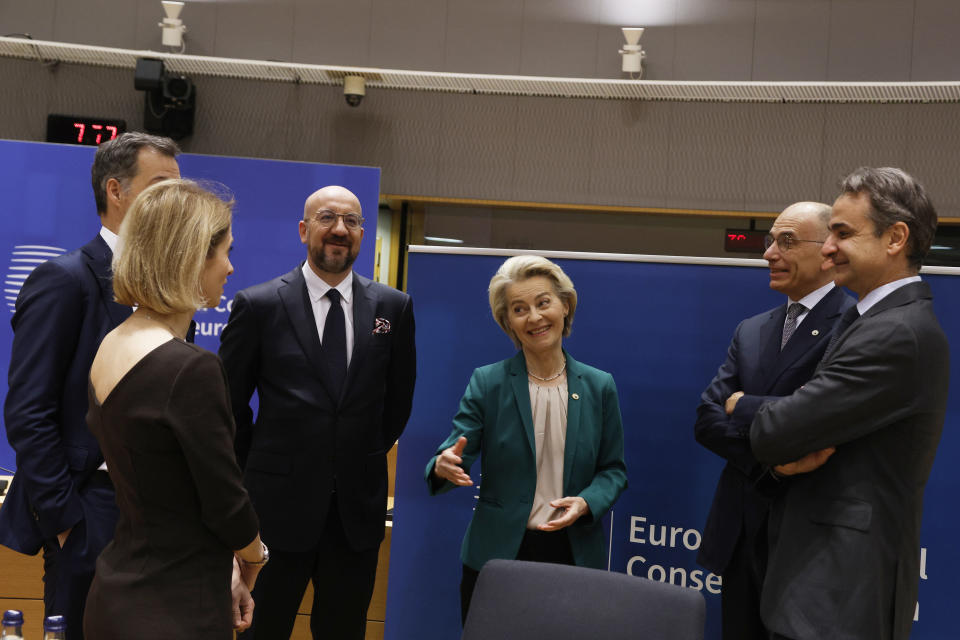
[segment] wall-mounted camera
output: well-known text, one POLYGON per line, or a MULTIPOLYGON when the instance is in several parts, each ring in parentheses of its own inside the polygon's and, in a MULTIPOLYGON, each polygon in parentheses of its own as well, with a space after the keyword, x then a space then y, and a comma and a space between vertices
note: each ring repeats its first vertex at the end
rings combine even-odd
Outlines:
POLYGON ((163 59, 139 58, 135 70, 135 89, 145 91, 144 128, 147 132, 166 136, 176 139, 181 139, 193 133, 194 114, 196 101, 196 88, 191 79, 184 75, 165 72, 163 59))
POLYGON ((365 95, 365 77, 357 75, 345 75, 343 84, 345 100, 349 106, 356 107, 361 103, 365 95))

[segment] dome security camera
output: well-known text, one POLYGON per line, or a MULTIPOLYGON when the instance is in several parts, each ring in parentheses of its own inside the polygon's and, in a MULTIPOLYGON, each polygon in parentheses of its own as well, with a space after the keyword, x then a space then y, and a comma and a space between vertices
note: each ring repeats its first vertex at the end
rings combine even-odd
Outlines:
POLYGON ((344 94, 347 104, 352 107, 357 107, 362 101, 365 95, 365 80, 363 76, 353 75, 348 75, 344 77, 344 94))

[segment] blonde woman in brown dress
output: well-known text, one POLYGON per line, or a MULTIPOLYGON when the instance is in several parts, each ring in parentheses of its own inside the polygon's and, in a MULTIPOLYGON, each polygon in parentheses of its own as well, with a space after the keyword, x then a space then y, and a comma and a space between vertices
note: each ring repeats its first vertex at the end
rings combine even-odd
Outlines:
POLYGON ((118 252, 114 259, 114 292, 119 303, 138 307, 133 314, 105 337, 94 360, 90 373, 88 424, 100 443, 115 490, 120 515, 114 539, 100 555, 85 609, 84 635, 99 640, 165 638, 233 639, 233 630, 249 627, 253 605, 249 592, 268 554, 259 537, 257 517, 243 487, 233 448, 234 426, 222 367, 217 356, 184 340, 195 310, 217 304, 232 268, 229 258, 231 239, 231 205, 188 180, 170 180, 147 188, 135 201, 121 226, 118 252))

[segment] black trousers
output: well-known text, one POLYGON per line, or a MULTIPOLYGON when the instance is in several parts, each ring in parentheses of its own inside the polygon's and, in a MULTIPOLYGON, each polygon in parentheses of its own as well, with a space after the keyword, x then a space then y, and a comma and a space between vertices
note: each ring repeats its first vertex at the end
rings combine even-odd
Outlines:
POLYGON ((316 640, 327 638, 331 640, 363 640, 365 635, 366 615, 373 594, 379 550, 375 548, 358 552, 351 549, 346 538, 334 498, 327 517, 324 531, 317 546, 309 551, 293 552, 271 549, 271 558, 259 575, 252 595, 255 601, 253 624, 247 632, 238 635, 238 640, 288 640, 293 630, 296 617, 308 583, 312 581, 314 591, 310 623, 312 637, 316 640))
POLYGON ((722 629, 722 640, 769 640, 770 634, 763 625, 760 614, 760 599, 767 561, 767 528, 764 524, 753 535, 745 528, 738 541, 726 570, 722 577, 723 583, 721 595, 722 629))
POLYGON ((44 594, 45 616, 62 615, 66 617, 67 627, 66 640, 83 640, 82 621, 87 595, 94 576, 96 560, 101 552, 113 538, 118 516, 113 486, 106 472, 97 471, 77 490, 85 517, 73 527, 62 548, 56 538, 45 541, 43 553, 44 571, 44 594))
MULTIPOLYGON (((574 560, 566 529, 550 532, 527 529, 516 557, 517 560, 553 563, 557 564, 574 565, 574 560)), ((465 625, 470 603, 479 572, 464 564, 460 588, 462 625, 465 625)))

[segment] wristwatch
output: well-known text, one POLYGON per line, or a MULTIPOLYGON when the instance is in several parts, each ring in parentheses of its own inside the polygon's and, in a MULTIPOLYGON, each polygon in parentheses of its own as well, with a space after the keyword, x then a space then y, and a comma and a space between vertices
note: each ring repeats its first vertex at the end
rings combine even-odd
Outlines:
POLYGON ((266 544, 261 540, 262 552, 262 559, 258 561, 251 562, 251 561, 244 560, 241 558, 245 564, 256 566, 262 566, 268 563, 270 557, 269 550, 266 544))

